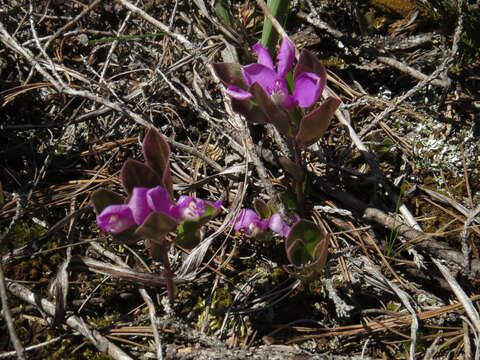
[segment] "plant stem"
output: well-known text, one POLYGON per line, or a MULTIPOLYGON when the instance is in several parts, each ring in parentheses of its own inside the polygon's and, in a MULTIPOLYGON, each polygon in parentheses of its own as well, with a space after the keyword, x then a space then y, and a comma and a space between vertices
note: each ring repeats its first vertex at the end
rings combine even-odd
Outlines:
MULTIPOLYGON (((299 207, 300 214, 304 215, 304 199, 302 186, 302 182, 296 181, 296 192, 297 200, 299 207)), ((301 152, 301 149, 296 142, 294 142, 295 156, 295 162, 296 164, 299 168, 303 168, 301 152)))
POLYGON ((173 304, 174 298, 174 290, 175 288, 173 280, 173 275, 170 268, 170 265, 168 257, 168 251, 169 247, 168 245, 166 246, 162 246, 162 261, 164 268, 162 271, 162 275, 166 278, 167 292, 170 303, 173 304))

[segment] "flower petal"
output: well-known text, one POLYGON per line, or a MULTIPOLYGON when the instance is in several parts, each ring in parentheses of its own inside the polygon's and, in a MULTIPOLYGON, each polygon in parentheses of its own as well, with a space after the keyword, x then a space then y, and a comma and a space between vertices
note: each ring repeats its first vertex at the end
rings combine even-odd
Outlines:
POLYGON ((255 211, 254 211, 250 209, 243 209, 241 210, 240 210, 236 217, 234 221, 235 222, 234 227, 235 230, 239 230, 245 228, 249 226, 251 222, 255 221, 259 221, 259 218, 255 211))
POLYGON ((216 208, 218 210, 222 209, 221 208, 222 202, 223 201, 219 200, 215 202, 209 202, 209 204, 216 208))
POLYGON ((284 37, 277 57, 277 74, 282 77, 285 77, 292 68, 295 57, 295 48, 292 42, 286 37, 284 37))
POLYGON ((232 98, 239 100, 247 100, 251 98, 252 96, 252 94, 236 86, 231 86, 226 89, 227 96, 228 95, 232 98))
POLYGON ((256 212, 250 209, 242 209, 238 214, 234 221, 235 221, 234 228, 236 230, 243 230, 247 236, 253 237, 265 229, 268 225, 268 220, 260 219, 256 212))
POLYGON ((271 57, 269 53, 267 48, 263 47, 263 45, 259 43, 258 43, 253 46, 253 51, 257 54, 258 58, 258 63, 264 65, 273 70, 274 70, 274 65, 271 57))
POLYGON ((131 210, 134 220, 136 224, 142 224, 144 221, 152 211, 147 201, 147 195, 148 189, 143 187, 137 187, 133 189, 131 198, 128 204, 131 210))
POLYGON ((121 205, 111 205, 105 208, 97 217, 96 221, 98 226, 102 231, 106 232, 115 233, 119 233, 136 224, 132 214, 131 208, 125 204, 121 205))
POLYGON ((273 89, 278 76, 276 72, 264 65, 260 64, 251 64, 244 67, 242 70, 243 77, 246 85, 249 87, 255 82, 259 83, 266 92, 271 95, 273 89))
POLYGON ((290 231, 290 228, 284 221, 281 217, 280 214, 276 213, 270 217, 268 224, 268 227, 273 231, 283 236, 287 237, 290 231))
POLYGON ((198 221, 205 212, 206 207, 205 205, 205 201, 201 199, 196 198, 189 196, 181 196, 178 202, 176 207, 178 212, 180 216, 183 220, 191 220, 198 221))
POLYGON ((314 104, 321 94, 322 89, 320 77, 315 74, 311 73, 303 73, 295 79, 293 98, 301 108, 305 108, 309 107, 314 104))
POLYGON ((147 201, 149 206, 153 211, 157 212, 161 212, 165 214, 170 215, 172 206, 172 204, 167 190, 160 186, 147 190, 147 201))

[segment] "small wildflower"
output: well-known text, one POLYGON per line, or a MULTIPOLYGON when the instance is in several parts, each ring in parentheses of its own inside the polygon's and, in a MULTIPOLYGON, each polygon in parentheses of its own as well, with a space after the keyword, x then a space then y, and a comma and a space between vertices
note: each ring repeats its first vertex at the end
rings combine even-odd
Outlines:
POLYGON ((117 234, 136 224, 131 209, 128 205, 124 204, 125 205, 111 205, 107 207, 98 215, 97 220, 97 224, 102 231, 117 234))
POLYGON ((268 220, 264 219, 261 219, 255 211, 250 209, 242 209, 237 215, 234 221, 234 230, 244 230, 245 234, 250 237, 254 237, 264 230, 268 225, 268 220))
MULTIPOLYGON (((321 95, 325 81, 316 74, 308 72, 301 73, 295 78, 293 95, 289 94, 286 80, 286 76, 292 68, 295 57, 295 49, 293 44, 286 38, 284 38, 279 52, 277 56, 277 67, 276 71, 273 62, 266 48, 259 44, 253 45, 253 51, 258 55, 258 63, 247 65, 242 68, 242 75, 245 85, 249 88, 256 82, 262 87, 275 103, 283 106, 288 109, 298 106, 304 108, 312 106, 321 95)), ((238 100, 249 100, 253 95, 249 92, 237 86, 229 86, 226 93, 231 97, 238 100)))

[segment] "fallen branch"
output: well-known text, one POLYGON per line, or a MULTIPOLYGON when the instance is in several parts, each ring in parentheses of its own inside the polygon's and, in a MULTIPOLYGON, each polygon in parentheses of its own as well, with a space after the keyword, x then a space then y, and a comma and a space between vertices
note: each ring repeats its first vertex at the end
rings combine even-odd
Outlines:
MULTIPOLYGON (((427 254, 455 263, 463 268, 465 263, 463 254, 446 244, 442 243, 430 235, 417 230, 410 226, 398 222, 398 220, 379 209, 370 206, 353 196, 343 191, 338 190, 327 184, 323 183, 321 186, 326 194, 339 200, 349 208, 354 210, 361 215, 362 218, 369 221, 373 221, 395 232, 409 240, 412 246, 419 248, 427 254)), ((476 276, 480 274, 480 259, 473 259, 471 263, 471 276, 476 276)))

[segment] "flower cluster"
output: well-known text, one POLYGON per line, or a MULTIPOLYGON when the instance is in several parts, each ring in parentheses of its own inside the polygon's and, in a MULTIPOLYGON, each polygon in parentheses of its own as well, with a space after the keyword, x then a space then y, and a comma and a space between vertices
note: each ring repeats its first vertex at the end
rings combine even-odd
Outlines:
POLYGON ((182 196, 174 203, 173 188, 170 170, 170 148, 164 137, 154 129, 149 129, 144 138, 142 145, 145 162, 129 159, 123 164, 121 172, 121 182, 126 193, 127 198, 106 189, 99 189, 92 194, 92 200, 97 216, 97 224, 101 230, 112 234, 115 241, 122 242, 135 242, 143 238, 160 245, 166 249, 169 243, 165 241, 165 237, 169 232, 177 231, 177 235, 172 241, 188 250, 195 247, 202 239, 200 228, 220 212, 221 202, 212 202, 189 196, 182 196))
POLYGON ((188 220, 197 221, 205 214, 207 203, 219 210, 221 205, 220 201, 214 203, 189 196, 181 196, 176 205, 172 204, 167 190, 161 186, 157 186, 153 188, 137 187, 133 188, 132 194, 127 204, 121 204, 109 205, 98 214, 97 219, 97 224, 103 231, 116 234, 126 230, 131 226, 143 224, 149 215, 154 212, 160 212, 178 221, 188 220))
MULTIPOLYGON (((295 57, 295 48, 288 38, 284 38, 277 57, 277 66, 276 70, 267 49, 260 44, 253 45, 253 50, 257 55, 259 62, 242 67, 242 74, 245 85, 250 88, 256 81, 277 105, 281 105, 288 109, 298 106, 302 108, 306 108, 311 106, 317 101, 321 94, 325 85, 325 78, 311 72, 302 72, 295 78, 293 94, 289 94, 286 77, 292 68, 295 57)), ((234 85, 227 88, 227 94, 233 98, 239 100, 245 100, 249 99, 253 96, 250 92, 234 85)))
MULTIPOLYGON (((289 235, 291 227, 282 219, 279 213, 275 213, 272 211, 273 205, 266 203, 260 199, 255 199, 253 203, 255 210, 251 209, 241 209, 233 221, 235 230, 243 230, 246 235, 250 237, 254 237, 262 233, 266 229, 268 228, 274 232, 285 237, 289 235)), ((294 223, 297 221, 298 217, 290 213, 288 215, 294 223)))
POLYGON ((268 219, 264 219, 260 218, 258 214, 254 210, 250 209, 242 209, 237 215, 234 221, 234 230, 243 230, 246 235, 250 237, 254 237, 256 236, 268 227, 273 231, 283 236, 287 236, 290 231, 290 227, 286 224, 278 213, 273 215, 268 219))
POLYGON ((227 87, 226 92, 231 97, 232 109, 245 117, 248 122, 255 123, 269 123, 275 126, 282 135, 294 139, 296 144, 300 148, 306 147, 317 141, 327 129, 334 114, 340 104, 340 100, 334 97, 329 97, 317 107, 307 112, 319 99, 323 92, 326 85, 327 75, 324 67, 315 55, 305 49, 301 51, 296 66, 292 68, 295 61, 295 47, 288 39, 284 37, 277 58, 277 64, 275 65, 266 48, 259 44, 253 45, 253 50, 257 56, 259 62, 243 66, 235 63, 217 63, 213 64, 216 73, 227 87), (290 74, 292 73, 293 83, 289 82, 290 74))

